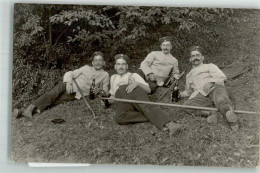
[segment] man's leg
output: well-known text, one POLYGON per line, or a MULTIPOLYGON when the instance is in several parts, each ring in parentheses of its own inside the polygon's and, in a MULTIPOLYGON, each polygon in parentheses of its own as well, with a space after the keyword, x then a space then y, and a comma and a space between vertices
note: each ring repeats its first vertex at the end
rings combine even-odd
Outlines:
MULTIPOLYGON (((204 96, 200 93, 199 92, 196 96, 184 102, 184 105, 191 106, 209 107, 210 107, 214 104, 213 103, 209 98, 204 96)), ((206 116, 206 118, 209 114, 210 116, 210 111, 207 111, 195 109, 189 109, 187 108, 183 110, 189 114, 191 114, 197 116, 206 116)))
POLYGON ((75 98, 76 93, 74 93, 68 94, 65 90, 53 103, 53 105, 57 105, 61 103, 74 100, 75 98))
MULTIPOLYGON (((168 115, 167 115, 161 110, 159 106, 157 106, 146 104, 132 104, 135 109, 143 115, 153 124, 160 129, 162 129, 166 123, 171 121, 171 120, 168 115)), ((121 92, 120 93, 122 97, 121 98, 134 100, 149 101, 150 101, 149 97, 145 91, 142 88, 138 87, 134 89, 131 93, 126 93, 126 89, 127 85, 123 85, 125 86, 120 86, 120 87, 117 92, 121 92)))
POLYGON ((226 90, 225 86, 221 85, 215 85, 215 89, 209 94, 209 98, 213 101, 220 112, 224 117, 230 124, 232 129, 234 130, 238 130, 235 128, 238 128, 237 122, 238 120, 237 116, 234 112, 232 104, 228 96, 227 90, 226 90))
POLYGON ((145 75, 141 69, 138 69, 136 73, 140 75, 148 84, 151 90, 151 94, 155 92, 158 87, 157 83, 150 80, 147 80, 145 76, 145 75))
POLYGON ((66 92, 66 84, 62 82, 60 82, 52 89, 46 93, 41 96, 25 109, 22 114, 25 116, 32 116, 32 113, 36 108, 38 112, 42 112, 46 107, 51 105, 63 92, 66 92))
MULTIPOLYGON (((126 124, 135 123, 147 122, 148 120, 143 114, 142 112, 138 112, 131 103, 121 102, 116 102, 116 111, 115 120, 118 124, 122 125, 126 124)), ((115 95, 116 98, 128 98, 122 94, 126 94, 123 92, 123 93, 119 91, 119 88, 115 95)))

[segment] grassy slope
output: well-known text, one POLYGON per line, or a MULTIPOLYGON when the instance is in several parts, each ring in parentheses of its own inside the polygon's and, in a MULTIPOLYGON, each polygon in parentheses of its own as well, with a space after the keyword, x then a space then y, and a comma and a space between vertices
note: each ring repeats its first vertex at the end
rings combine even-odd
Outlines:
MULTIPOLYGON (((217 125, 209 125, 204 118, 187 116, 181 109, 176 108, 162 107, 173 119, 187 126, 186 129, 173 139, 169 139, 167 135, 159 130, 149 123, 144 123, 132 125, 122 126, 117 125, 113 120, 114 112, 112 108, 105 110, 99 107, 99 100, 91 102, 98 116, 94 119, 86 109, 82 100, 78 100, 59 105, 49 110, 45 111, 40 115, 36 114, 32 121, 25 118, 19 119, 12 119, 12 149, 11 158, 16 161, 31 161, 64 162, 99 163, 128 164, 192 165, 201 166, 220 166, 243 167, 255 167, 258 163, 259 149, 259 117, 255 115, 239 115, 241 129, 237 132, 231 132, 224 122, 220 121, 217 125), (50 121, 56 118, 64 118, 67 123, 54 125, 50 121)), ((227 83, 227 87, 233 101, 238 109, 256 111, 259 104, 259 90, 258 86, 259 80, 258 76, 259 72, 260 42, 260 22, 260 12, 246 15, 244 23, 234 26, 235 32, 229 28, 221 28, 225 42, 214 57, 208 57, 208 62, 212 62, 218 65, 227 64, 235 60, 242 61, 246 63, 253 64, 253 69, 247 73, 227 83)), ((160 88, 151 99, 156 100, 165 90, 165 88, 160 88)), ((169 95, 162 100, 162 102, 169 102, 169 95)), ((183 80, 180 87, 183 88, 183 80)))

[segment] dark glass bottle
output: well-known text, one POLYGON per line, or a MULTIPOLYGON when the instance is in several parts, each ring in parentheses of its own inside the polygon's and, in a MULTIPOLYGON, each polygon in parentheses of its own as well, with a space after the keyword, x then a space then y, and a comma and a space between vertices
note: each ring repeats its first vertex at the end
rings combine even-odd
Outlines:
POLYGON ((95 86, 95 79, 93 79, 92 84, 90 88, 90 90, 89 99, 92 100, 95 98, 94 90, 95 86))
MULTIPOLYGON (((105 99, 102 99, 103 103, 104 101, 105 107, 106 108, 108 108, 110 105, 109 101, 105 99)), ((101 96, 103 97, 107 97, 107 96, 104 90, 101 91, 101 96)))
POLYGON ((179 96, 179 91, 178 84, 177 81, 173 89, 172 94, 172 102, 178 102, 179 96))

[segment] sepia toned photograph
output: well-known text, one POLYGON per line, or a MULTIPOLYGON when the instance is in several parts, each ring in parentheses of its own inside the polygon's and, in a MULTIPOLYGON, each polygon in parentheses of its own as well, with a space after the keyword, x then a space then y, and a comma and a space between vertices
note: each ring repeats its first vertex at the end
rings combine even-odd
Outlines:
POLYGON ((18 162, 74 163, 129 165, 154 165, 257 168, 259 161, 259 116, 260 30, 260 9, 210 8, 144 6, 45 4, 15 3, 13 13, 13 56, 12 89, 11 148, 11 161, 18 162))

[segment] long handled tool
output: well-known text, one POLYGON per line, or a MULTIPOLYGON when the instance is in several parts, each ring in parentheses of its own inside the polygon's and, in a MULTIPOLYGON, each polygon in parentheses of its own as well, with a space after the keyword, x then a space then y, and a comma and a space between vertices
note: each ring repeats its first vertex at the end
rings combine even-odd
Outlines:
MULTIPOLYGON (((146 101, 132 100, 125 99, 113 98, 107 98, 103 97, 100 99, 105 99, 110 100, 122 102, 134 103, 147 104, 162 106, 179 107, 184 108, 197 109, 204 110, 208 110, 217 111, 217 108, 209 107, 192 106, 184 105, 174 104, 164 103, 150 102, 146 101)), ((248 114, 260 114, 259 112, 246 111, 238 110, 234 110, 235 113, 248 114)))
POLYGON ((178 78, 178 79, 175 80, 171 85, 160 97, 156 102, 158 102, 165 96, 168 91, 170 91, 171 88, 176 84, 176 80, 178 80, 182 77, 185 72, 186 71, 183 71, 178 78))
POLYGON ((73 81, 75 84, 82 97, 85 104, 88 108, 90 110, 91 110, 92 113, 95 118, 95 114, 89 103, 87 101, 80 88, 78 84, 74 78, 73 81))

